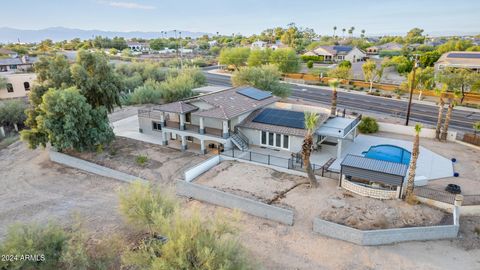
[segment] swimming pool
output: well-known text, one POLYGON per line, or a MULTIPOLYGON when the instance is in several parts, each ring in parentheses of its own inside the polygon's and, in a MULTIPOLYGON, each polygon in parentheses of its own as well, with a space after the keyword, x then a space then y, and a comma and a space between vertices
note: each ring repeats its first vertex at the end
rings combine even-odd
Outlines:
POLYGON ((403 148, 394 145, 390 145, 384 144, 386 145, 381 145, 371 146, 369 150, 361 153, 365 156, 364 157, 392 162, 402 163, 408 165, 410 162, 411 153, 403 148))

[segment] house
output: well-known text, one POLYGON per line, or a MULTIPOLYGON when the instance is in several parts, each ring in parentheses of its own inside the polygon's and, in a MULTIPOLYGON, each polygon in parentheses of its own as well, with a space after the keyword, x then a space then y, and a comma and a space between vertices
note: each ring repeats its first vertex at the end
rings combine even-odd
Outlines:
POLYGON ((261 41, 262 40, 258 40, 254 42, 250 45, 251 50, 252 49, 263 49, 267 48, 267 42, 261 41))
POLYGON ((453 51, 443 54, 437 61, 434 66, 436 71, 438 71, 448 67, 459 68, 463 68, 472 70, 480 72, 480 52, 453 51))
POLYGON ((170 140, 177 141, 183 151, 189 147, 199 148, 201 153, 205 153, 210 149, 229 149, 236 148, 243 151, 253 147, 271 149, 296 154, 301 151, 302 143, 306 131, 304 127, 304 111, 318 112, 319 116, 319 125, 315 132, 316 149, 323 148, 330 153, 335 153, 339 157, 342 151, 342 142, 347 141, 353 141, 356 136, 356 126, 360 123, 360 118, 329 117, 329 110, 324 108, 279 102, 279 98, 268 93, 249 86, 231 88, 202 95, 189 99, 172 103, 161 105, 148 110, 141 110, 138 114, 140 132, 161 137, 163 145, 168 145, 170 140))
POLYGON ((138 52, 146 52, 150 50, 149 44, 145 42, 141 42, 127 41, 127 46, 131 51, 138 52))
POLYGON ((396 42, 390 42, 378 46, 380 52, 381 51, 401 51, 403 49, 403 45, 396 42))
POLYGON ((0 55, 6 55, 10 57, 11 58, 17 58, 19 54, 14 51, 3 48, 0 48, 0 55))
POLYGON ((30 57, 26 55, 25 55, 20 58, 7 58, 1 59, 0 57, 0 75, 2 71, 3 72, 27 72, 33 69, 34 63, 38 60, 34 57, 30 57))
POLYGON ((337 62, 345 60, 352 62, 357 62, 366 60, 367 55, 365 52, 356 47, 348 46, 334 45, 332 46, 320 46, 314 49, 305 53, 304 55, 311 56, 323 56, 324 61, 330 61, 337 62))
POLYGON ((0 77, 4 77, 8 80, 5 88, 0 88, 0 99, 20 98, 27 96, 27 95, 31 89, 32 85, 36 78, 35 73, 13 73, 1 74, 0 72, 0 77))
POLYGON ((208 43, 210 47, 217 46, 218 42, 217 40, 210 40, 212 41, 208 41, 208 43))

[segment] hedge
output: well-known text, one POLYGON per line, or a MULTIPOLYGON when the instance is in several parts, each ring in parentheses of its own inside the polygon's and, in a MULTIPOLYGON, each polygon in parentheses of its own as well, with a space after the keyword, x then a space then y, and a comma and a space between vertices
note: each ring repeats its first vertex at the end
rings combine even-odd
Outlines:
POLYGON ((302 55, 301 58, 303 62, 313 61, 314 62, 322 62, 324 61, 324 57, 323 56, 311 55, 302 55))

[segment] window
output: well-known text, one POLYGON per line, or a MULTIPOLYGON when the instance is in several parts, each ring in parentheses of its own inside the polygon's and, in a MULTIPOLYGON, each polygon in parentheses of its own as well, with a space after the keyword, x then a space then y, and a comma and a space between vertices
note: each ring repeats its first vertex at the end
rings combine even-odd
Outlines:
POLYGON ((161 129, 161 124, 157 122, 153 122, 152 120, 152 128, 153 130, 157 130, 160 131, 161 129))
POLYGON ((274 133, 268 133, 269 137, 268 145, 273 146, 274 146, 274 133))
POLYGON ((277 147, 281 147, 281 134, 275 134, 275 146, 277 147))
POLYGON ((30 83, 29 82, 25 82, 23 83, 25 91, 29 91, 30 89, 30 83))
POLYGON ((261 144, 265 145, 267 144, 266 142, 267 138, 266 140, 267 136, 267 132, 263 131, 262 130, 261 137, 261 144))
POLYGON ((6 84, 7 92, 11 93, 14 92, 13 85, 10 83, 8 83, 6 84))
POLYGON ((283 135, 283 148, 288 149, 289 147, 289 136, 287 135, 283 135))

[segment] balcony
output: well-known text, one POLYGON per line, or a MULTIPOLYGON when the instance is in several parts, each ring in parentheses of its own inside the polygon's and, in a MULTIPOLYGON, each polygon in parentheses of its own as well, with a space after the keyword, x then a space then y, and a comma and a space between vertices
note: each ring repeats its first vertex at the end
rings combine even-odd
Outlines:
MULTIPOLYGON (((204 127, 204 131, 205 131, 203 135, 207 135, 222 138, 222 130, 220 129, 208 127, 204 127)), ((190 124, 186 123, 185 125, 185 129, 184 131, 192 133, 201 134, 200 131, 200 127, 197 125, 190 124)), ((168 121, 167 119, 166 123, 165 128, 171 129, 180 130, 180 123, 175 121, 168 121)))

